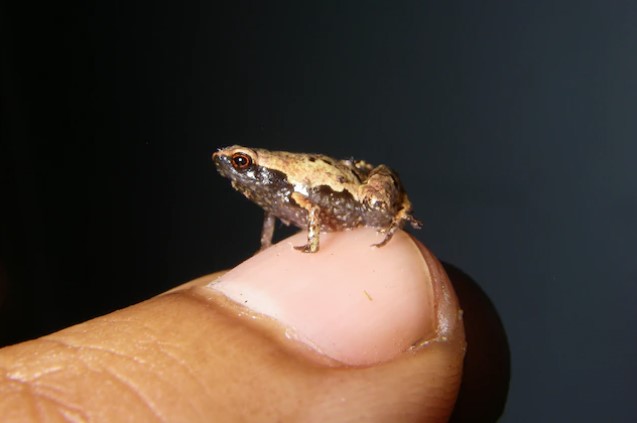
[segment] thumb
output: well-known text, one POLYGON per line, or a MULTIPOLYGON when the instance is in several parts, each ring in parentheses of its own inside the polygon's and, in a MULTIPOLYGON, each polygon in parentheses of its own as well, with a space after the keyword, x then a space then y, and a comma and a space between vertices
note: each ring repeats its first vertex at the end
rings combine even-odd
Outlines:
POLYGON ((167 294, 33 341, 0 350, 0 421, 30 421, 77 418, 92 421, 409 421, 445 421, 451 413, 460 381, 465 342, 458 304, 448 279, 437 260, 424 248, 401 231, 383 248, 369 248, 376 241, 373 230, 364 229, 345 233, 326 234, 319 254, 302 254, 291 247, 303 243, 302 234, 271 247, 219 278, 203 277, 167 294))

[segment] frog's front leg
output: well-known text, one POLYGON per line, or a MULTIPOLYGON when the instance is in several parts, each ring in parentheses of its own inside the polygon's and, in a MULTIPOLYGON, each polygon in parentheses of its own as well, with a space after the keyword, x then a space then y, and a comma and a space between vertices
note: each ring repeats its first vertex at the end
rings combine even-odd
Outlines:
POLYGON ((262 231, 261 238, 261 246, 260 250, 263 250, 271 246, 273 237, 276 220, 276 217, 272 214, 266 211, 265 213, 262 231))
POLYGON ((308 229, 307 244, 302 246, 295 246, 294 248, 303 252, 310 253, 316 253, 319 249, 320 227, 320 220, 319 216, 320 208, 307 200, 307 198, 300 194, 295 192, 291 197, 300 206, 307 210, 308 214, 308 229))

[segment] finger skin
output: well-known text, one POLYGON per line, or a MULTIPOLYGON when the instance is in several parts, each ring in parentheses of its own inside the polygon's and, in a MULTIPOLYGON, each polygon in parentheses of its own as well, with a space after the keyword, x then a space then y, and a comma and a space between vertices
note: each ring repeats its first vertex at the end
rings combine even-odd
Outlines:
POLYGON ((454 266, 447 263, 442 263, 453 284, 463 310, 466 337, 469 347, 465 356, 463 378, 459 394, 450 422, 497 422, 503 413, 508 394, 510 375, 510 352, 504 327, 493 304, 486 295, 470 277, 454 266))
POLYGON ((0 415, 3 421, 81 420, 98 421, 169 421, 173 422, 224 421, 446 421, 453 407, 461 377, 465 343, 458 305, 444 270, 428 251, 419 245, 432 276, 439 301, 435 312, 443 315, 444 328, 424 346, 404 353, 396 359, 374 366, 356 367, 342 365, 282 336, 278 323, 240 313, 237 305, 204 286, 214 277, 209 276, 193 281, 186 287, 39 339, 0 350, 0 415))

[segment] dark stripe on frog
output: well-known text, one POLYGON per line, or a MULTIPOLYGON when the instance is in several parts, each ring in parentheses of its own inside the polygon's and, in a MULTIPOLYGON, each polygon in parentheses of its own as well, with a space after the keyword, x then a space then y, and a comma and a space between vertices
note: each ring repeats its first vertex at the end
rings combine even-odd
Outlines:
POLYGON ((354 199, 353 195, 348 190, 340 191, 335 191, 329 186, 323 185, 311 189, 309 192, 309 199, 311 203, 317 205, 320 210, 321 229, 327 231, 332 231, 357 227, 361 225, 363 221, 363 217, 360 203, 354 199))
POLYGON ((288 182, 287 176, 283 172, 259 166, 254 166, 253 170, 255 175, 255 183, 246 185, 243 189, 245 195, 265 210, 278 218, 286 224, 293 224, 298 227, 305 229, 307 224, 307 211, 299 206, 291 197, 294 190, 293 185, 288 182), (245 191, 250 191, 248 195, 245 191))

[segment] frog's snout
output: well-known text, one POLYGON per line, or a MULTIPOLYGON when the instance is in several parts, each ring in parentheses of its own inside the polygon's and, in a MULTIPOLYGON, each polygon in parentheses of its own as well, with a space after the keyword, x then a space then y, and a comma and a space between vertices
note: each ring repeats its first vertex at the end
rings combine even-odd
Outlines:
POLYGON ((219 152, 221 151, 217 151, 212 154, 212 160, 215 164, 218 168, 219 167, 226 161, 227 157, 219 152))

